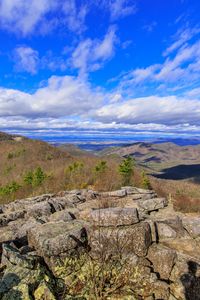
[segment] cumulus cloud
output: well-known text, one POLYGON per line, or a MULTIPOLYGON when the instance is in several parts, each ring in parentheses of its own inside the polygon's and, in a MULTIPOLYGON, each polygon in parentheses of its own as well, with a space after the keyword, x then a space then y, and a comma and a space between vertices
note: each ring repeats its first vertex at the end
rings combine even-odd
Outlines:
POLYGON ((71 62, 73 67, 79 69, 82 74, 86 73, 88 71, 92 71, 97 70, 102 67, 103 63, 112 57, 114 53, 115 49, 115 45, 117 41, 116 32, 116 28, 113 26, 108 29, 108 31, 102 40, 97 39, 91 40, 93 39, 86 39, 80 42, 74 51, 72 55, 72 57, 71 62))
POLYGON ((19 115, 17 116, 27 115, 27 116, 31 114, 31 102, 32 98, 31 95, 17 90, 10 89, 0 88, 0 116, 8 116, 19 115))
POLYGON ((118 123, 134 124, 141 123, 149 124, 147 123, 164 124, 183 124, 188 123, 191 125, 199 123, 200 113, 200 100, 193 100, 185 98, 179 98, 175 96, 160 97, 158 96, 150 96, 148 97, 132 99, 119 103, 114 103, 106 105, 99 109, 95 113, 95 117, 99 120, 106 122, 111 122, 115 121, 118 123))
POLYGON ((51 128, 65 128, 91 126, 91 128, 122 128, 139 129, 146 128, 153 129, 164 128, 178 126, 183 129, 187 126, 187 129, 195 126, 199 126, 200 112, 200 99, 196 98, 171 96, 162 97, 158 96, 153 96, 123 100, 120 94, 109 93, 92 87, 86 80, 70 76, 59 77, 53 76, 48 81, 44 87, 38 88, 36 92, 32 94, 20 92, 21 91, 2 88, 0 90, 0 117, 4 119, 9 118, 9 123, 18 126, 34 128, 45 128, 46 124, 51 128), (22 120, 21 126, 20 119, 22 120))
POLYGON ((26 116, 31 118, 42 117, 56 117, 63 116, 67 117, 71 116, 84 115, 88 111, 100 106, 104 100, 104 94, 97 90, 92 88, 89 83, 78 78, 70 76, 56 77, 58 76, 52 76, 44 87, 39 88, 34 94, 25 93, 21 91, 2 88, 0 90, 0 116, 26 116))

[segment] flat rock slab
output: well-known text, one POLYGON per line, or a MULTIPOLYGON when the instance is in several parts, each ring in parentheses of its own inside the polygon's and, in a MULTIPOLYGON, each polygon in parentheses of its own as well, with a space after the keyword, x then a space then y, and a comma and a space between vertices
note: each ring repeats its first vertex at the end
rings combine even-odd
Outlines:
POLYGON ((140 200, 138 202, 138 206, 143 209, 149 212, 164 208, 166 205, 167 207, 167 200, 164 198, 152 198, 154 199, 140 200))
POLYGON ((118 190, 109 192, 102 192, 100 195, 103 197, 124 197, 128 194, 127 193, 125 189, 120 189, 122 190, 118 190))
POLYGON ((127 195, 138 194, 154 194, 156 193, 152 190, 145 189, 129 186, 124 186, 126 187, 122 187, 121 190, 125 190, 127 194, 127 195))
POLYGON ((40 256, 48 257, 53 256, 58 256, 68 252, 68 253, 76 248, 85 246, 87 239, 87 235, 85 230, 81 222, 75 221, 69 222, 65 222, 61 221, 59 222, 51 222, 47 223, 37 226, 37 229, 33 228, 28 231, 28 238, 29 246, 34 248, 40 256))
POLYGON ((137 209, 135 208, 121 208, 117 207, 115 208, 109 208, 92 210, 90 213, 91 220, 97 225, 100 226, 120 226, 131 225, 139 222, 137 209))

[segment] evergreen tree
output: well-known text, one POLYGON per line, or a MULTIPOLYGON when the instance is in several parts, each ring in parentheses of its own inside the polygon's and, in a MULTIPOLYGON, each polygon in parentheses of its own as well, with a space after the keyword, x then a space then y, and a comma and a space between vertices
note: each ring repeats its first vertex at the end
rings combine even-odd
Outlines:
POLYGON ((130 156, 129 156, 123 160, 123 161, 119 166, 119 173, 121 174, 122 178, 122 184, 125 185, 130 185, 131 183, 131 179, 134 173, 134 166, 135 162, 133 158, 130 156))
POLYGON ((40 167, 36 168, 36 169, 34 173, 33 180, 33 186, 38 186, 42 184, 46 177, 46 174, 44 172, 41 167, 40 167))
POLYGON ((146 189, 151 189, 152 188, 151 185, 150 181, 147 175, 146 174, 146 173, 143 169, 142 174, 142 187, 146 189))

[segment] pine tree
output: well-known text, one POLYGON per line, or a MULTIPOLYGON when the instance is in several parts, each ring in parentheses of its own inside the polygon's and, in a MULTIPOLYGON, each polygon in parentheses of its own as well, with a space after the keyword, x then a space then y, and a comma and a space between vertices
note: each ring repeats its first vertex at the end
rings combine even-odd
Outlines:
POLYGON ((141 184, 143 188, 147 189, 151 189, 152 188, 151 185, 150 181, 147 175, 146 174, 146 173, 143 169, 142 174, 142 183, 141 184))
POLYGON ((125 185, 130 185, 131 183, 131 179, 134 173, 134 166, 135 162, 133 158, 130 156, 129 156, 123 160, 123 161, 119 166, 119 173, 121 174, 122 178, 122 184, 125 185))

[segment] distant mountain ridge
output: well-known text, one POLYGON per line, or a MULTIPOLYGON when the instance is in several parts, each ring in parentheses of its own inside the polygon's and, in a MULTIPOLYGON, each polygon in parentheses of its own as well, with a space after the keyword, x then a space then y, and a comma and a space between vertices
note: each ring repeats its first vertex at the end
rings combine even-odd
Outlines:
POLYGON ((182 164, 195 164, 200 163, 200 145, 190 146, 180 146, 170 142, 156 144, 143 142, 139 142, 128 146, 122 147, 118 147, 106 149, 101 152, 104 155, 109 155, 116 154, 123 157, 128 155, 132 156, 136 159, 137 163, 144 165, 147 167, 157 170, 170 166, 182 164))

